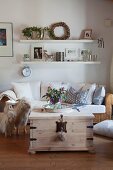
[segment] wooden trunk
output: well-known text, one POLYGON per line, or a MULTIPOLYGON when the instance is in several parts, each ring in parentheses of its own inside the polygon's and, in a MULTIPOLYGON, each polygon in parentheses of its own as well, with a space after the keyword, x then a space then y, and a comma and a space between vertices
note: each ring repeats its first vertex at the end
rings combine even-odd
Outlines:
POLYGON ((30 141, 29 152, 34 153, 37 151, 65 151, 74 150, 78 151, 79 150, 84 150, 82 151, 88 150, 93 151, 93 118, 94 118, 93 114, 87 113, 82 113, 75 111, 74 112, 62 114, 63 118, 61 120, 61 113, 45 113, 31 112, 29 119, 30 119, 30 141), (58 126, 60 123, 60 129, 58 126))

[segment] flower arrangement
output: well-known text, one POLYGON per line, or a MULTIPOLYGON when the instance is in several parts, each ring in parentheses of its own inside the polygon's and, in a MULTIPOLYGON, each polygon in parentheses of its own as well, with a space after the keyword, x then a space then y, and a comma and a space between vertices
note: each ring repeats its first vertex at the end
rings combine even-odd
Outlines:
POLYGON ((46 98, 50 103, 51 104, 55 105, 56 103, 61 102, 64 100, 65 100, 66 96, 66 90, 65 92, 64 88, 61 88, 58 90, 54 88, 52 88, 49 86, 47 90, 47 93, 42 97, 46 97, 46 98))

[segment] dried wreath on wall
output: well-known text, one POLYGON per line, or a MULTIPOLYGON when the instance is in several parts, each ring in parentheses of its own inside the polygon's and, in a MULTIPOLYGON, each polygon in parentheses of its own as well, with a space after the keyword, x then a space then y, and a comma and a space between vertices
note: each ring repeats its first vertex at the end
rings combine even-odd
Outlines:
POLYGON ((69 38, 70 36, 70 30, 68 26, 67 27, 66 23, 62 22, 57 22, 59 23, 55 23, 50 26, 49 30, 49 34, 50 38, 54 39, 55 40, 65 40, 69 38), (59 37, 60 36, 56 36, 54 31, 56 27, 63 27, 64 33, 63 35, 59 37))

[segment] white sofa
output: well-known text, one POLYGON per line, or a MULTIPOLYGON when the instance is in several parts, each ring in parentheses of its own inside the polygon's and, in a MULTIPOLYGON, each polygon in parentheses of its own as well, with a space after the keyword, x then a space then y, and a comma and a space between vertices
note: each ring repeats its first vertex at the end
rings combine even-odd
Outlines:
MULTIPOLYGON (((78 90, 82 87, 84 86, 85 88, 85 84, 81 83, 77 83, 72 85, 70 83, 54 82, 47 82, 34 81, 30 82, 24 82, 12 83, 13 91, 12 90, 8 90, 0 94, 0 99, 1 99, 5 96, 6 96, 10 99, 16 100, 16 99, 24 97, 28 99, 31 103, 32 110, 34 108, 42 107, 44 104, 48 103, 47 102, 42 96, 46 94, 48 86, 50 86, 57 89, 63 87, 64 87, 65 90, 68 90, 71 85, 72 87, 73 85, 74 89, 78 90)), ((95 114, 101 116, 101 114, 105 114, 106 112, 106 106, 101 104, 102 105, 89 104, 88 105, 80 106, 79 109, 82 112, 90 112, 95 114)), ((89 95, 93 96, 94 91, 89 95)), ((100 122, 100 117, 99 120, 100 122)), ((96 89, 92 89, 94 90, 96 89)))

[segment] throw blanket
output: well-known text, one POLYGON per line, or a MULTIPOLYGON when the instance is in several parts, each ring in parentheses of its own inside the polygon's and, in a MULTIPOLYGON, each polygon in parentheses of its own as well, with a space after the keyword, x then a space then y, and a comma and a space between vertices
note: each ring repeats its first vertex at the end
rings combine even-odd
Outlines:
POLYGON ((16 95, 15 94, 12 90, 8 90, 3 92, 0 94, 0 101, 3 97, 7 97, 11 100, 12 100, 16 101, 17 99, 16 95))
POLYGON ((80 110, 80 107, 85 107, 87 105, 85 104, 73 104, 72 109, 76 109, 79 113, 80 112, 79 108, 80 110))

